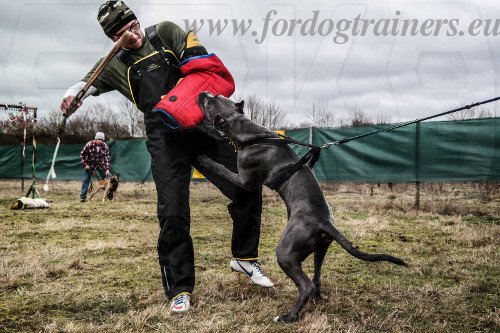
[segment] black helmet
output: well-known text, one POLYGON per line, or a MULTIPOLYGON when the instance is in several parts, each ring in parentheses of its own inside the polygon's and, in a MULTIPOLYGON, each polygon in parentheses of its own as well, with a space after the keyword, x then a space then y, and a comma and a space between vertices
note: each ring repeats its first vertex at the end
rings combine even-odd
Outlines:
POLYGON ((110 38, 114 36, 116 32, 128 23, 138 18, 135 15, 130 9, 123 1, 119 0, 109 0, 104 3, 99 9, 98 13, 97 18, 105 33, 110 38))

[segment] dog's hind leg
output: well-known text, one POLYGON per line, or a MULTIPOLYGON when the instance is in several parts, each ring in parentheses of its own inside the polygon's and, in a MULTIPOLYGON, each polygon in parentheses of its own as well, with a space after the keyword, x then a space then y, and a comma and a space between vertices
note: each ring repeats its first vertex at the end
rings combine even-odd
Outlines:
POLYGON ((319 299, 321 296, 321 289, 320 291, 321 284, 320 277, 322 265, 324 261, 325 256, 330 245, 332 241, 328 242, 319 246, 318 247, 314 253, 314 274, 313 281, 315 288, 314 294, 312 296, 319 299))
POLYGON ((97 193, 98 192, 102 189, 105 189, 101 187, 100 187, 96 189, 94 189, 96 190, 92 192, 88 200, 89 201, 91 201, 93 198, 97 193))
POLYGON ((312 281, 305 273, 302 268, 302 262, 312 251, 303 252, 304 248, 298 244, 293 244, 292 246, 283 240, 289 238, 284 234, 282 240, 280 243, 277 248, 277 257, 278 263, 287 276, 291 278, 298 288, 298 298, 289 313, 275 318, 274 321, 290 323, 296 320, 300 311, 314 293, 315 287, 312 281))

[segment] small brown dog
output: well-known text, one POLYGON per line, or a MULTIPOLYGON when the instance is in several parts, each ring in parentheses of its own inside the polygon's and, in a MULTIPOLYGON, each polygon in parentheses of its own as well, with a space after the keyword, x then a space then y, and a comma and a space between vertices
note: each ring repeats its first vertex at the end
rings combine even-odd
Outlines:
POLYGON ((103 202, 107 200, 112 201, 116 199, 116 193, 119 183, 119 174, 116 176, 112 176, 98 181, 89 198, 89 202, 95 195, 95 194, 101 190, 104 190, 104 194, 102 200, 103 202))

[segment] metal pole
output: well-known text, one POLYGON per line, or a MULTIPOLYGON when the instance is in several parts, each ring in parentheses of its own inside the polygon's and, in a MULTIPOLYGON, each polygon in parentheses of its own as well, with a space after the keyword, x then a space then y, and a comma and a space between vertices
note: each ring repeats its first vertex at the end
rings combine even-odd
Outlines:
POLYGON ((414 206, 418 211, 420 207, 420 150, 420 123, 416 123, 416 130, 415 151, 415 175, 416 183, 415 181, 416 189, 415 198, 415 202, 414 206))
POLYGON ((24 178, 24 173, 23 175, 24 169, 24 164, 23 147, 23 143, 21 143, 20 157, 21 163, 20 167, 21 172, 20 177, 21 175, 21 190, 23 193, 25 189, 24 178))

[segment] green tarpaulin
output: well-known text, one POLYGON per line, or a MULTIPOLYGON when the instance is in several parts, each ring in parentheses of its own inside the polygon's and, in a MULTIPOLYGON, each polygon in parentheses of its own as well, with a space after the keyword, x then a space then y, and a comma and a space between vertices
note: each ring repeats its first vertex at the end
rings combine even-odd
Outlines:
MULTIPOLYGON (((314 169, 319 180, 324 181, 376 182, 453 181, 500 180, 500 117, 460 121, 425 122, 374 135, 323 150, 321 156, 314 169)), ((148 181, 152 179, 149 154, 146 149, 145 140, 109 141, 111 156, 112 174, 118 174, 124 181, 148 181)), ((286 134, 296 140, 319 145, 379 129, 385 126, 351 128, 309 128, 286 131, 286 134)), ((27 145, 23 168, 22 148, 18 146, 4 146, 0 144, 0 178, 31 178, 31 161, 32 147, 27 145)), ((79 155, 83 145, 61 145, 55 166, 58 180, 76 180, 81 178, 82 172, 79 155)), ((36 171, 37 178, 45 178, 50 167, 55 146, 51 145, 38 145, 36 171)), ((302 155, 309 149, 292 145, 298 154, 302 155)))

